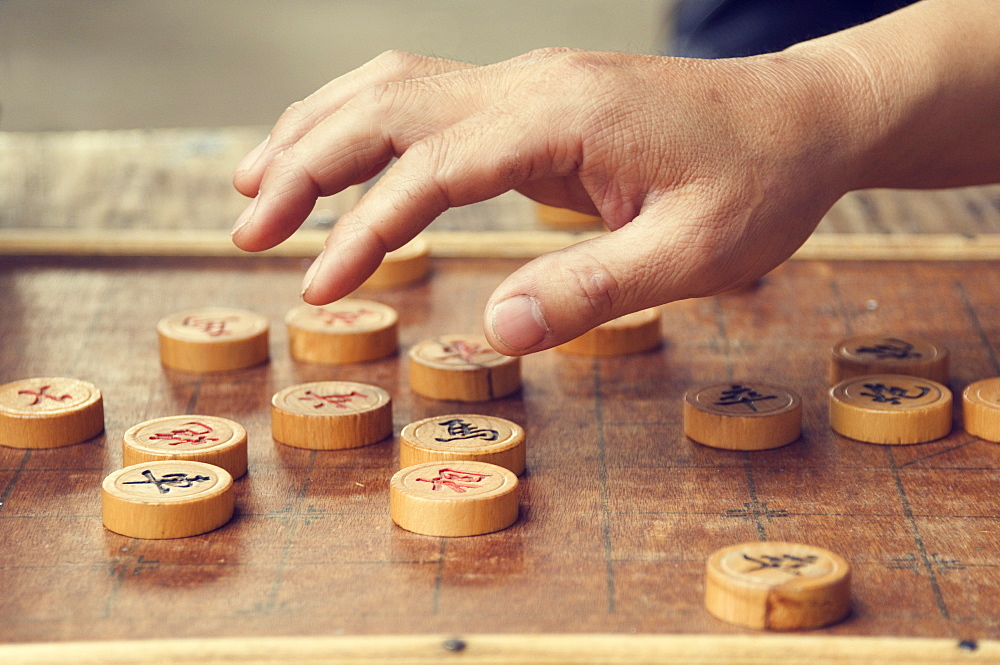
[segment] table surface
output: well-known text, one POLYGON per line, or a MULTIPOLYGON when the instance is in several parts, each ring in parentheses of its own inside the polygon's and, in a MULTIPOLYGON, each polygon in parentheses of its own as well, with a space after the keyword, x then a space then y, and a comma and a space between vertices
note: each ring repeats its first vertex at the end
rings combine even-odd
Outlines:
MULTIPOLYGON (((203 663, 440 662, 443 636, 464 636, 464 662, 1000 662, 1000 501, 995 494, 1000 446, 969 437, 959 425, 941 442, 887 448, 851 442, 829 431, 824 383, 828 348, 839 337, 896 330, 938 339, 953 350, 952 387, 957 393, 972 380, 999 375, 1000 315, 995 278, 1000 267, 1000 186, 924 192, 870 191, 849 194, 830 211, 800 258, 889 258, 893 260, 788 262, 751 290, 664 307, 665 345, 636 357, 592 360, 547 352, 524 359, 524 389, 513 397, 474 406, 425 399, 409 392, 404 356, 337 369, 292 362, 281 319, 295 303, 305 258, 99 258, 88 255, 232 254, 225 232, 245 203, 229 184, 232 165, 264 135, 264 127, 0 135, 0 382, 47 374, 73 376, 97 382, 105 394, 106 432, 90 442, 51 451, 0 450, 0 589, 0 663, 183 663, 195 652, 203 663), (464 539, 427 538, 401 531, 388 520, 387 485, 399 452, 394 439, 352 452, 308 452, 282 446, 269 437, 269 395, 292 383, 330 378, 382 384, 393 395, 395 432, 412 420, 459 410, 505 416, 526 426, 529 446, 520 521, 503 533, 464 539), (139 541, 104 531, 99 516, 99 481, 121 463, 121 433, 140 420, 195 412, 231 417, 250 428, 250 474, 237 483, 238 516, 216 533, 174 541, 139 541), (761 538, 806 541, 843 553, 855 566, 853 613, 843 624, 798 636, 764 636, 715 621, 701 607, 703 561, 716 547, 761 538), (782 450, 753 453, 713 451, 683 437, 680 398, 691 386, 743 378, 766 380, 796 389, 806 400, 804 437, 782 450), (157 360, 155 321, 173 311, 207 304, 241 306, 265 313, 272 322, 271 361, 265 366, 226 375, 198 376, 162 369, 157 360), (896 260, 928 257, 976 259, 956 262, 896 260)), ((442 332, 477 330, 488 293, 521 262, 482 256, 530 257, 580 238, 541 228, 525 198, 511 196, 449 212, 431 226, 434 255, 476 258, 436 260, 433 279, 416 287, 366 294, 401 310, 401 348, 442 332)), ((294 256, 314 256, 325 229, 365 191, 361 186, 322 202, 285 251, 294 256)))
MULTIPOLYGON (((923 637, 986 640, 1000 639, 1000 446, 968 436, 959 425, 941 441, 913 446, 874 446, 850 441, 829 430, 825 383, 829 349, 840 337, 896 330, 941 341, 953 354, 951 386, 957 392, 973 380, 1000 375, 1000 306, 996 262, 790 262, 747 291, 664 306, 665 345, 638 356, 594 360, 548 351, 523 359, 524 388, 512 397, 474 405, 425 399, 409 392, 405 354, 357 366, 327 367, 291 361, 281 317, 294 305, 305 262, 297 259, 113 259, 0 258, 0 380, 69 375, 96 383, 105 394, 106 432, 90 442, 54 450, 0 450, 0 529, 5 534, 0 573, 0 642, 271 636, 584 633, 618 634, 747 634, 708 615, 702 607, 704 561, 712 551, 728 544, 765 539, 807 542, 839 552, 854 564, 853 610, 847 621, 809 635, 923 637), (354 451, 305 451, 277 444, 269 434, 270 395, 289 384, 322 379, 358 380, 382 386, 393 396, 395 432, 408 422, 444 413, 475 412, 502 416, 525 426, 529 448, 520 520, 507 531, 479 537, 448 539, 419 536, 399 529, 388 519, 388 484, 399 454, 394 438, 354 451), (137 422, 170 414, 210 414, 236 419, 250 430, 250 473, 237 483, 237 515, 228 525, 205 536, 166 541, 136 540, 105 531, 100 522, 99 481, 121 463, 121 435, 137 422), (708 449, 683 437, 681 396, 694 385, 752 378, 787 386, 804 396, 804 436, 786 449, 749 453, 708 449), (272 321, 271 360, 267 365, 232 373, 200 376, 161 368, 154 323, 169 313, 205 304, 244 307, 263 313, 272 321)), ((488 293, 519 261, 438 259, 430 281, 398 290, 364 293, 400 310, 402 349, 441 333, 476 331, 488 293)))

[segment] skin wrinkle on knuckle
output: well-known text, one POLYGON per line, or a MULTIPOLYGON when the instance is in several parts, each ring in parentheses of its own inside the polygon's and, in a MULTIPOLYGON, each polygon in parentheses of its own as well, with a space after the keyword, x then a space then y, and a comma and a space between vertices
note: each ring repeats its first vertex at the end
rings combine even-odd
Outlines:
POLYGON ((590 318, 604 321, 608 319, 621 295, 621 287, 618 281, 610 271, 596 258, 591 257, 586 265, 565 267, 572 279, 568 283, 569 290, 578 300, 584 302, 590 318))

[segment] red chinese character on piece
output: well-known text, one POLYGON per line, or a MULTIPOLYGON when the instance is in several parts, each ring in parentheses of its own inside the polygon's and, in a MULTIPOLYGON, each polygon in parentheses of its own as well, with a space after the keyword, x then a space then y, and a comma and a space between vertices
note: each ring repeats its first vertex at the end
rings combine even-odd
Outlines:
POLYGON ((209 336, 214 337, 232 334, 226 327, 227 322, 234 321, 238 321, 240 317, 234 316, 216 318, 208 317, 188 316, 183 320, 182 325, 196 328, 209 336))
POLYGON ((332 311, 320 308, 315 310, 318 317, 322 319, 325 324, 333 326, 338 324, 342 324, 346 326, 353 326, 357 324, 358 320, 366 316, 375 314, 374 311, 363 308, 356 311, 332 311))
POLYGON ((317 400, 313 406, 318 409, 323 407, 327 404, 331 404, 337 407, 346 409, 348 404, 356 397, 366 398, 367 395, 354 391, 348 394, 319 395, 311 390, 307 390, 304 397, 298 399, 305 401, 317 400))
POLYGON ((435 358, 440 361, 458 358, 470 364, 475 364, 474 356, 491 353, 492 349, 486 349, 482 345, 462 340, 457 340, 447 344, 442 344, 445 355, 435 358))
POLYGON ((157 433, 149 437, 150 440, 163 441, 172 446, 184 443, 191 444, 198 444, 210 442, 218 442, 220 439, 205 436, 215 431, 211 427, 199 422, 193 421, 188 423, 183 424, 181 429, 176 429, 169 432, 163 432, 157 433))
POLYGON ((447 468, 439 469, 439 474, 437 478, 432 479, 416 478, 417 481, 432 483, 432 492, 447 487, 458 493, 464 493, 469 489, 476 489, 485 478, 491 477, 492 474, 483 474, 453 470, 447 468))
POLYGON ((30 395, 34 397, 34 401, 27 406, 34 406, 39 404, 43 398, 55 401, 62 401, 67 399, 71 399, 71 395, 67 394, 57 397, 46 392, 51 388, 51 385, 44 385, 37 392, 29 390, 22 390, 18 391, 18 395, 30 395))

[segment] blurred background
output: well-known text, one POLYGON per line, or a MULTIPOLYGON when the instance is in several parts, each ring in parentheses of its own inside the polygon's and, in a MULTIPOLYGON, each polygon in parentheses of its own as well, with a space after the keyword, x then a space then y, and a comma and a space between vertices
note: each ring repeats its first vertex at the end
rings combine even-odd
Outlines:
POLYGON ((656 53, 667 3, 656 0, 159 0, 0 0, 0 130, 20 131, 269 125, 289 103, 300 99, 333 78, 360 65, 386 49, 397 49, 484 64, 503 60, 535 48, 550 46, 656 53))

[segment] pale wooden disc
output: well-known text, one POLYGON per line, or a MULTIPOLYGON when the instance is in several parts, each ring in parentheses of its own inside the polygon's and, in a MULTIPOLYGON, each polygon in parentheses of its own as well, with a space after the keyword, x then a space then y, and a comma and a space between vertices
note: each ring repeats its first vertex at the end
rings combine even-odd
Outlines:
POLYGON ((263 363, 268 359, 268 341, 269 325, 266 318, 254 312, 231 308, 204 308, 175 313, 160 320, 157 325, 161 362, 166 367, 196 373, 220 372, 240 369, 263 363))
POLYGON ((544 225, 565 229, 597 229, 605 227, 603 219, 599 216, 582 213, 572 210, 535 202, 536 219, 544 225))
POLYGON ((802 413, 802 400, 794 391, 778 386, 751 381, 721 383, 688 391, 684 398, 684 431, 688 437, 701 444, 716 448, 735 450, 760 450, 781 447, 798 439, 801 433, 802 413))
POLYGON ((520 359, 503 355, 493 350, 484 336, 450 334, 423 341, 411 348, 409 352, 410 384, 413 391, 424 396, 442 400, 483 401, 499 398, 514 392, 520 387, 520 359))
POLYGON ((482 462, 455 460, 442 462, 431 462, 401 469, 392 478, 390 484, 390 511, 393 521, 404 529, 425 535, 454 537, 479 535, 505 529, 516 521, 518 514, 519 490, 517 476, 506 468, 482 462))
POLYGON ((187 460, 203 462, 224 468, 236 480, 247 472, 247 431, 241 424, 224 418, 204 415, 177 415, 154 419, 135 425, 126 431, 123 437, 123 466, 161 460, 187 460))
POLYGON ((929 379, 905 375, 882 374, 850 378, 830 388, 830 423, 833 430, 844 436, 864 442, 893 445, 929 442, 946 436, 952 429, 952 393, 946 386, 929 379))
POLYGON ((875 374, 902 374, 922 377, 947 385, 949 380, 949 353, 946 347, 938 343, 908 335, 885 334, 853 337, 839 341, 832 348, 830 375, 830 383, 834 384, 853 377, 875 374))
POLYGON ((301 305, 290 310, 285 317, 292 357, 300 361, 324 364, 342 364, 369 361, 389 356, 396 352, 398 345, 398 313, 391 307, 374 301, 357 299, 343 299, 324 306, 301 305))
POLYGON ((655 307, 625 315, 603 324, 555 348, 560 352, 590 356, 615 356, 639 353, 655 349, 662 343, 660 308, 655 307))
POLYGON ((382 289, 403 286, 425 279, 430 271, 429 244, 423 236, 417 236, 404 246, 387 254, 378 268, 362 285, 363 288, 369 288, 382 289))
POLYGON ((94 384, 74 378, 42 377, 15 381, 0 386, 0 445, 9 447, 38 449, 60 447, 82 442, 97 436, 105 428, 102 393, 94 384))
POLYGON ((963 420, 965 430, 972 435, 991 442, 1000 442, 1000 377, 993 377, 975 382, 966 387, 963 393, 963 420))
POLYGON ((406 467, 429 462, 439 462, 447 460, 466 460, 486 462, 507 468, 518 476, 525 470, 525 436, 523 428, 508 420, 493 416, 469 414, 449 414, 420 420, 406 425, 400 433, 400 467, 406 467))
POLYGON ((187 537, 202 534, 224 525, 233 515, 235 502, 232 476, 222 468, 200 462, 183 460, 141 463, 123 468, 108 475, 102 483, 102 515, 105 528, 128 537, 147 539, 161 539, 187 537))
POLYGON ((849 563, 839 555, 821 548, 802 544, 778 542, 755 542, 724 548, 712 554, 707 563, 705 604, 709 612, 723 621, 742 626, 775 630, 804 630, 832 624, 844 618, 850 610, 850 587, 851 569, 849 563))
POLYGON ((379 387, 358 382, 322 381, 295 385, 281 390, 272 397, 271 417, 273 438, 280 442, 294 447, 323 450, 356 448, 372 444, 387 438, 392 432, 392 418, 391 399, 389 393, 379 387))

